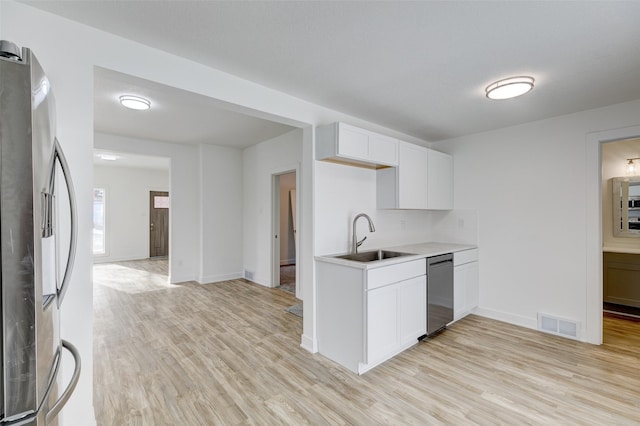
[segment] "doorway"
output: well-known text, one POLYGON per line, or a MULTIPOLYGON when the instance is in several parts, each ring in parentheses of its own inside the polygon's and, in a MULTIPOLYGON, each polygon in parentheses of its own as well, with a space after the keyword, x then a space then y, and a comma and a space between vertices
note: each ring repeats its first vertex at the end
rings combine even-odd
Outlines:
POLYGON ((602 219, 603 199, 602 149, 604 144, 612 142, 636 138, 640 138, 640 125, 586 134, 586 170, 585 183, 586 191, 585 195, 586 231, 586 307, 585 340, 590 343, 597 344, 602 344, 603 340, 603 223, 602 219))
POLYGON ((164 257, 168 256, 169 246, 169 192, 165 191, 149 191, 149 198, 150 203, 149 212, 149 240, 150 244, 149 251, 149 257, 152 258, 164 257))
MULTIPOLYGON (((602 230, 603 252, 603 306, 604 316, 614 316, 636 321, 640 319, 640 290, 637 285, 640 279, 640 171, 627 168, 640 157, 640 137, 626 140, 618 140, 603 144, 601 160, 602 168, 602 230)), ((605 339, 607 329, 605 326, 605 339)))
POLYGON ((272 265, 272 286, 292 293, 297 295, 299 291, 296 284, 297 269, 297 255, 298 251, 297 244, 297 176, 296 169, 272 175, 273 236, 272 265))

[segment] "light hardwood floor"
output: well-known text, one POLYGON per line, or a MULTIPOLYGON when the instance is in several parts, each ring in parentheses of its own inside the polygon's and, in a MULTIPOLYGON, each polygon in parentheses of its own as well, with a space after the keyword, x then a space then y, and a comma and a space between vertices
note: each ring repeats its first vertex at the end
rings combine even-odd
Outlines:
MULTIPOLYGON (((207 285, 191 283, 169 286, 153 272, 146 277, 134 266, 134 278, 128 282, 123 272, 114 280, 98 265, 94 271, 95 283, 94 403, 98 425, 142 425, 329 424, 344 425, 403 424, 613 425, 640 424, 640 323, 606 317, 605 322, 605 344, 599 347, 552 336, 475 316, 467 317, 436 338, 420 344, 360 377, 317 354, 310 354, 299 347, 303 319, 283 311, 297 300, 286 291, 265 288, 240 279, 207 285)), ((116 269, 132 266, 122 263, 116 269)))

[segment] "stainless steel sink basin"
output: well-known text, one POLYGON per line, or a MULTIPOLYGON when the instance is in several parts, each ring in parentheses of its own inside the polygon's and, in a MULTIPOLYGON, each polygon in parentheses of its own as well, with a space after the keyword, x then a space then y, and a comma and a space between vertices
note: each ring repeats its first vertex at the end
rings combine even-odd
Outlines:
POLYGON ((353 253, 344 255, 334 256, 336 258, 355 261, 362 262, 369 262, 376 261, 398 257, 409 256, 413 254, 406 253, 383 250, 375 250, 371 251, 362 252, 355 254, 353 253))

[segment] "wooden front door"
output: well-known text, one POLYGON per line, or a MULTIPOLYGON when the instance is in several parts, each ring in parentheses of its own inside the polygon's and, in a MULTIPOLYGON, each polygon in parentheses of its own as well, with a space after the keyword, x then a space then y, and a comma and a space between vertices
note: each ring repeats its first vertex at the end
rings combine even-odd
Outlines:
POLYGON ((169 236, 169 193, 162 191, 150 191, 150 257, 168 256, 169 236))

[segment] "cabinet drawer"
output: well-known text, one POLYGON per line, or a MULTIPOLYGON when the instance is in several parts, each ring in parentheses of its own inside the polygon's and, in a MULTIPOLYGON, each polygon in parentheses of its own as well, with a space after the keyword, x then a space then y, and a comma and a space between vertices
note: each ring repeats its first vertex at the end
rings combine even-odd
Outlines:
POLYGON ((367 290, 374 289, 386 285, 416 277, 426 274, 426 259, 420 259, 416 260, 392 265, 369 270, 367 276, 367 290))
POLYGON ((478 261, 478 248, 460 251, 454 253, 454 266, 456 266, 476 261, 478 261))

